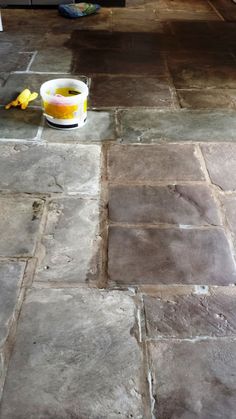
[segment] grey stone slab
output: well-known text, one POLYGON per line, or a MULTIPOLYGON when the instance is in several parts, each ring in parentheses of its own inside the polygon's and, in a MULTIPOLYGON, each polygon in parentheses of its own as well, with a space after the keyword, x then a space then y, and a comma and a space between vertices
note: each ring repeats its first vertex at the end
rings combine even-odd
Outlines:
POLYGON ((203 146, 202 149, 208 171, 212 182, 224 190, 236 190, 236 144, 224 144, 218 145, 211 145, 203 146))
POLYGON ((50 201, 48 208, 47 222, 44 234, 42 238, 42 256, 36 271, 35 281, 58 281, 85 282, 91 278, 96 277, 98 268, 99 236, 99 205, 97 200, 87 200, 74 197, 50 201))
POLYGON ((25 110, 18 109, 14 109, 6 110, 4 108, 0 108, 0 142, 1 138, 6 139, 19 139, 27 141, 28 140, 35 140, 41 120, 42 116, 42 112, 37 109, 33 109, 29 108, 25 110))
MULTIPOLYGON (((7 337, 9 330, 10 323, 12 318, 17 301, 17 298, 19 294, 19 290, 22 282, 25 266, 25 262, 15 261, 1 261, 0 264, 0 349, 1 349, 7 337)), ((0 374, 1 377, 1 371, 0 374)))
MULTIPOLYGON (((87 77, 80 75, 73 75, 64 74, 62 71, 61 74, 37 74, 33 73, 11 74, 6 83, 0 90, 0 102, 4 104, 8 103, 16 97, 24 88, 28 87, 32 91, 40 92, 40 86, 45 82, 49 80, 60 78, 68 78, 77 79, 83 81, 87 84, 89 83, 89 79, 87 77)), ((35 105, 41 105, 41 99, 39 95, 37 99, 31 104, 35 105)))
POLYGON ((110 181, 119 182, 124 182, 135 181, 139 182, 150 181, 185 181, 183 180, 199 181, 204 180, 204 175, 201 169, 194 147, 190 145, 152 145, 148 146, 122 145, 114 145, 110 147, 108 155, 108 172, 110 181))
POLYGON ((17 45, 13 45, 13 43, 9 42, 5 41, 7 42, 0 42, 0 51, 1 67, 1 71, 4 72, 18 71, 22 71, 26 70, 31 59, 32 55, 31 53, 19 53, 19 49, 17 45))
POLYGON ((101 151, 99 145, 80 145, 51 144, 47 145, 2 145, 0 156, 0 189, 15 191, 19 192, 40 193, 74 193, 92 196, 97 195, 99 191, 100 169, 100 157, 101 151))
POLYGON ((204 185, 179 185, 157 186, 129 186, 111 185, 109 191, 109 217, 111 221, 116 222, 141 223, 163 223, 187 225, 205 225, 210 224, 217 225, 221 224, 216 202, 211 189, 204 185))
POLYGON ((72 63, 72 51, 67 48, 62 47, 58 48, 49 48, 47 47, 39 51, 34 59, 32 64, 30 68, 31 71, 54 72, 70 72, 72 63))
POLYGON ((222 292, 211 295, 183 295, 160 298, 156 298, 148 296, 144 296, 144 302, 146 319, 147 333, 149 338, 169 337, 173 338, 190 338, 202 336, 220 337, 227 336, 235 336, 236 332, 236 302, 235 293, 230 294, 222 292))
POLYGON ((235 242, 236 244, 236 195, 225 195, 221 198, 225 211, 225 213, 228 225, 230 229, 233 234, 235 242))
POLYGON ((45 125, 42 135, 42 139, 49 142, 91 142, 96 141, 111 140, 115 139, 115 128, 114 115, 110 112, 102 111, 104 112, 92 111, 88 111, 87 121, 85 126, 77 130, 66 131, 54 130, 45 125))
POLYGON ((235 283, 236 273, 235 266, 226 237, 221 229, 178 229, 170 228, 166 229, 150 228, 138 228, 110 227, 109 232, 108 271, 111 283, 126 284, 181 284, 224 285, 235 283))
POLYGON ((127 293, 114 291, 109 293, 93 289, 76 290, 72 289, 36 289, 29 293, 24 304, 17 333, 16 344, 5 386, 0 415, 1 419, 8 419, 39 418, 56 418, 60 419, 77 418, 105 419, 110 418, 129 418, 142 419, 144 415, 142 405, 141 363, 142 359, 141 350, 134 336, 130 333, 135 323, 135 307, 132 299, 127 293))
POLYGON ((0 256, 32 256, 34 253, 41 217, 42 217, 43 201, 41 200, 28 197, 15 197, 0 195, 0 256))
POLYGON ((174 418, 193 419, 211 419, 222 418, 235 419, 236 391, 235 375, 236 373, 236 359, 235 355, 236 344, 235 340, 227 339, 219 340, 187 341, 160 341, 155 344, 150 344, 151 364, 153 379, 153 396, 156 401, 153 414, 160 419, 174 418))
POLYGON ((131 110, 120 111, 119 116, 121 127, 121 137, 124 142, 148 143, 164 141, 197 141, 201 142, 214 141, 235 141, 236 119, 235 111, 227 110, 175 110, 177 111, 169 110, 164 111, 148 109, 140 110, 131 110))
POLYGON ((229 109, 236 109, 236 89, 213 89, 209 90, 205 89, 199 90, 178 90, 177 92, 181 107, 191 109, 215 109, 213 108, 222 109, 222 108, 229 109))

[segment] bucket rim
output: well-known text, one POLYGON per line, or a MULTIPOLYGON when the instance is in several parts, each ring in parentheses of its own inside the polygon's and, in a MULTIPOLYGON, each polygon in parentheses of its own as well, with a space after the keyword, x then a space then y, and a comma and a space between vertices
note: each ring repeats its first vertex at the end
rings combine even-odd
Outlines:
POLYGON ((71 82, 76 84, 84 89, 86 91, 81 92, 79 96, 78 95, 67 97, 62 97, 62 101, 66 103, 69 102, 78 100, 78 96, 81 99, 86 99, 89 93, 88 85, 81 80, 80 80, 68 78, 58 78, 54 79, 48 80, 41 85, 40 90, 40 95, 42 99, 46 99, 50 100, 56 96, 48 94, 45 90, 50 83, 55 82, 60 82, 69 83, 71 82))

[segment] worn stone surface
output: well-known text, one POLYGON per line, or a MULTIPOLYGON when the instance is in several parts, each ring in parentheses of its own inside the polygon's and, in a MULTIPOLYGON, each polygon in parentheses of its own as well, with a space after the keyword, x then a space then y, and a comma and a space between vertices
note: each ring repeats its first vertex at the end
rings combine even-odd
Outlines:
POLYGON ((191 338, 199 336, 210 336, 214 337, 233 336, 236 334, 236 319, 235 315, 236 307, 236 300, 234 291, 231 295, 222 293, 210 295, 185 295, 162 298, 157 298, 144 296, 144 303, 146 319, 147 334, 149 338, 169 337, 182 338, 191 338))
POLYGON ((109 190, 109 217, 111 221, 116 222, 139 223, 164 223, 188 225, 201 225, 212 224, 216 225, 221 223, 216 203, 211 190, 207 187, 203 185, 186 185, 150 186, 126 186, 112 185, 109 190))
POLYGON ((32 193, 36 192, 43 193, 75 193, 92 196, 98 194, 99 190, 100 166, 100 146, 94 145, 79 145, 52 144, 48 145, 12 145, 1 145, 0 162, 0 189, 22 192, 27 192, 32 193))
POLYGON ((54 200, 49 203, 47 221, 45 230, 41 244, 41 256, 39 265, 36 271, 36 275, 35 279, 38 281, 58 281, 81 282, 83 283, 92 278, 96 279, 98 267, 99 235, 99 206, 97 200, 87 200, 74 197, 64 199, 54 200))
POLYGON ((28 294, 20 320, 15 348, 6 383, 0 415, 1 419, 17 419, 36 416, 46 418, 104 418, 111 417, 116 418, 123 417, 140 419, 144 417, 142 406, 141 363, 142 358, 140 349, 135 338, 131 333, 135 323, 135 308, 132 299, 127 293, 113 292, 108 293, 97 290, 87 289, 79 290, 35 289, 28 294))
MULTIPOLYGON (((19 292, 23 277, 25 266, 25 262, 15 261, 1 261, 0 264, 0 351, 4 343, 8 334, 9 330, 10 323, 13 315, 19 292)), ((1 376, 1 366, 0 368, 0 378, 1 376)))
POLYGON ((41 218, 42 217, 43 201, 41 200, 28 197, 15 197, 0 195, 0 256, 32 256, 34 252, 41 218))
POLYGON ((160 419, 174 418, 198 419, 210 419, 221 418, 234 419, 236 399, 235 393, 236 389, 235 377, 236 371, 236 360, 234 355, 236 343, 233 339, 221 340, 205 340, 193 342, 185 341, 162 341, 150 344, 151 364, 153 379, 153 394, 156 401, 154 409, 154 415, 160 419))
POLYGON ((161 108, 170 108, 172 105, 172 99, 170 90, 166 82, 162 82, 156 78, 139 77, 115 76, 110 75, 108 76, 96 76, 92 79, 91 94, 91 105, 97 107, 126 107, 145 106, 161 108))
POLYGON ((236 109, 236 89, 218 89, 206 90, 202 89, 200 90, 177 90, 177 92, 181 107, 191 109, 212 109, 216 108, 221 109, 223 108, 228 109, 236 109))
POLYGON ((8 139, 19 139, 27 141, 28 140, 35 140, 38 130, 42 116, 41 110, 29 108, 23 111, 16 109, 5 110, 4 108, 0 108, 0 140, 5 138, 8 139))
MULTIPOLYGON (((45 82, 51 79, 64 78, 68 77, 68 74, 47 74, 23 73, 18 74, 11 74, 8 79, 6 83, 0 90, 0 103, 6 104, 15 98, 26 86, 30 86, 31 91, 34 91, 39 93, 41 85, 45 82)), ((75 78, 84 82, 87 84, 89 83, 89 79, 87 77, 79 75, 70 75, 70 78, 75 78)), ((40 94, 37 99, 32 104, 41 106, 41 99, 40 94)))
POLYGON ((227 195, 221 196, 221 200, 225 210, 225 213, 228 225, 230 229, 233 234, 235 242, 236 244, 236 196, 235 194, 233 195, 227 195))
POLYGON ((202 146, 202 149, 208 171, 212 182, 224 190, 236 190, 236 144, 219 144, 215 145, 202 146))
POLYGON ((108 173, 110 181, 119 182, 127 182, 132 181, 143 182, 150 181, 154 182, 159 181, 177 181, 186 180, 197 181, 204 180, 204 176, 197 158, 196 152, 194 147, 190 145, 183 146, 179 145, 132 146, 126 145, 112 145, 109 151, 108 160, 108 173))
POLYGON ((66 131, 54 130, 45 125, 42 135, 42 139, 48 142, 88 142, 110 140, 115 140, 115 127, 114 116, 111 112, 101 111, 88 111, 87 121, 85 126, 77 130, 66 131))
POLYGON ((236 67, 234 59, 230 54, 215 54, 199 51, 195 51, 194 55, 189 52, 176 52, 176 54, 170 54, 168 58, 168 65, 176 88, 204 88, 236 88, 236 67))
POLYGON ((108 267, 108 272, 110 281, 120 284, 182 284, 225 285, 235 283, 236 273, 234 263, 226 237, 221 229, 207 229, 203 230, 195 229, 178 229, 136 228, 110 227, 109 232, 108 267))
POLYGON ((147 110, 132 110, 120 111, 119 117, 121 125, 121 137, 124 142, 139 143, 145 143, 165 141, 198 141, 202 142, 213 141, 235 141, 236 119, 235 111, 225 110, 217 111, 205 110, 201 111, 181 110, 174 111, 170 110, 163 111, 146 109, 147 110))
POLYGON ((72 52, 68 49, 63 47, 57 48, 50 48, 46 47, 38 52, 30 68, 31 71, 60 72, 70 72, 72 63, 72 52))

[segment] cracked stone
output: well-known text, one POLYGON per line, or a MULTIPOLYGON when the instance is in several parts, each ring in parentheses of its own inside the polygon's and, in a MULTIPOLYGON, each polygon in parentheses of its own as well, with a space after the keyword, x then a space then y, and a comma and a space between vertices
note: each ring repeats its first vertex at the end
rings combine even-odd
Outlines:
POLYGON ((184 110, 157 110, 151 109, 131 110, 119 111, 119 117, 121 128, 121 137, 124 142, 129 143, 150 143, 154 142, 197 141, 202 142, 215 141, 235 141, 236 117, 234 110, 184 110))
POLYGON ((77 130, 65 131, 53 130, 45 125, 42 135, 42 139, 46 140, 48 142, 67 142, 71 141, 76 142, 88 142, 108 140, 115 140, 115 126, 114 117, 113 113, 104 111, 105 112, 89 111, 87 119, 85 126, 77 130))
POLYGON ((151 366, 153 381, 153 396, 156 401, 153 414, 160 419, 174 418, 200 419, 221 418, 234 419, 235 413, 236 395, 236 386, 235 382, 236 368, 236 360, 234 355, 236 348, 236 341, 231 338, 227 339, 192 341, 162 341, 160 340, 156 343, 151 343, 149 347, 151 359, 151 366))
POLYGON ((156 298, 148 296, 144 296, 144 302, 148 337, 153 339, 162 337, 181 338, 191 338, 201 336, 210 336, 215 337, 234 336, 236 333, 236 305, 235 292, 227 293, 215 291, 212 295, 193 295, 167 296, 163 298, 156 298))
POLYGON ((0 195, 0 256, 33 256, 35 248, 40 222, 42 216, 43 202, 42 200, 26 197, 15 197, 0 195))
POLYGON ((59 144, 37 145, 4 145, 1 146, 0 163, 0 189, 19 192, 40 193, 76 193, 85 196, 95 196, 99 193, 100 167, 100 146, 96 145, 73 145, 59 144))
POLYGON ((163 223, 189 225, 204 225, 208 224, 219 225, 221 223, 216 203, 211 189, 203 185, 183 185, 153 186, 129 186, 111 185, 109 191, 109 217, 112 222, 143 223, 163 223))
POLYGON ((100 242, 99 235, 99 205, 97 200, 87 200, 74 197, 50 201, 48 208, 48 212, 47 221, 44 234, 41 241, 42 246, 40 262, 36 272, 35 281, 66 281, 83 283, 93 278, 97 279, 99 259, 99 246, 100 242))
MULTIPOLYGON (((9 328, 11 324, 11 320, 14 312, 22 281, 25 267, 25 262, 15 261, 0 261, 0 350, 1 350, 9 332, 9 328)), ((0 378, 1 376, 1 367, 0 369, 0 378)))
POLYGON ((226 236, 221 229, 212 228, 204 229, 145 228, 110 227, 109 232, 108 271, 111 284, 176 284, 222 285, 232 284, 235 283, 236 277, 235 265, 226 236))
POLYGON ((4 390, 1 412, 1 419, 19 419, 34 417, 36 411, 38 417, 63 419, 78 418, 104 419, 108 417, 142 419, 144 415, 142 404, 143 385, 141 376, 142 366, 142 358, 141 349, 131 331, 135 324, 135 305, 128 293, 115 291, 108 292, 92 289, 33 289, 27 296, 21 315, 18 327, 15 347, 4 390))
POLYGON ((230 229, 233 234, 233 236, 235 244, 236 246, 236 196, 234 195, 224 195, 221 199, 225 209, 226 218, 230 229))
POLYGON ((236 190, 236 144, 219 144, 215 145, 206 145, 202 146, 202 149, 208 171, 212 182, 219 187, 224 190, 236 190))
POLYGON ((29 108, 23 111, 16 109, 5 110, 4 108, 0 108, 0 138, 7 139, 19 139, 27 141, 28 140, 35 140, 41 120, 42 114, 41 110, 29 108))
POLYGON ((145 181, 182 181, 186 180, 197 181, 204 180, 204 176, 195 152, 195 148, 191 145, 156 145, 144 146, 114 145, 110 147, 108 156, 109 176, 109 180, 114 182, 145 181))

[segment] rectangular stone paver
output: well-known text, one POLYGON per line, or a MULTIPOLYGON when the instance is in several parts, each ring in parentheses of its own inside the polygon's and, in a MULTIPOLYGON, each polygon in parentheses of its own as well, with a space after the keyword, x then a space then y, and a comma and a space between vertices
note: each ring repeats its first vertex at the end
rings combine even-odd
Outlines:
POLYGON ((232 336, 236 336, 236 292, 226 293, 222 291, 211 295, 195 295, 167 296, 164 298, 156 298, 148 296, 144 296, 144 303, 146 319, 147 332, 148 338, 158 338, 162 337, 169 338, 191 338, 201 336, 210 336, 215 337, 232 336))
POLYGON ((56 418, 60 419, 77 418, 105 419, 109 417, 116 418, 129 418, 142 419, 144 415, 142 404, 141 362, 142 358, 141 351, 137 342, 131 331, 135 324, 135 307, 132 299, 128 294, 115 291, 109 293, 92 289, 75 290, 41 289, 33 289, 27 296, 22 312, 18 329, 15 348, 6 382, 0 414, 1 419, 38 418, 56 418))
POLYGON ((114 116, 112 112, 100 111, 89 111, 87 117, 87 121, 84 127, 77 130, 64 131, 60 130, 54 130, 46 125, 46 121, 43 131, 42 135, 42 139, 48 142, 92 142, 108 140, 115 140, 115 127, 114 116))
POLYGON ((185 181, 183 180, 199 181, 204 180, 204 175, 201 169, 194 146, 188 145, 183 146, 179 145, 137 146, 115 145, 110 148, 108 156, 108 172, 109 180, 115 182, 142 182, 173 181, 185 181))
POLYGON ((182 108, 195 109, 212 109, 216 108, 221 109, 236 109, 236 89, 214 89, 210 90, 202 89, 200 90, 177 90, 178 97, 182 108))
POLYGON ((215 201, 211 189, 203 185, 179 185, 157 186, 129 186, 111 185, 109 191, 109 217, 112 222, 143 223, 163 223, 189 225, 221 224, 216 202, 215 201))
POLYGON ((41 200, 28 197, 17 197, 0 195, 0 256, 32 256, 34 253, 40 222, 42 215, 43 205, 43 201, 41 200))
MULTIPOLYGON (((14 311, 23 277, 25 266, 25 262, 15 261, 1 261, 0 264, 0 351, 4 343, 8 334, 10 324, 14 311)), ((1 377, 1 370, 0 372, 0 379, 1 377)))
POLYGON ((235 380, 236 370, 236 360, 234 355, 236 348, 236 341, 232 339, 219 340, 185 341, 166 340, 150 344, 151 365, 153 380, 153 396, 156 401, 153 414, 160 419, 182 418, 191 419, 214 419, 219 418, 235 419, 236 393, 236 384, 235 380))
POLYGON ((69 198, 50 201, 48 208, 47 222, 41 245, 42 246, 39 266, 36 271, 36 275, 35 279, 38 281, 52 281, 61 282, 65 281, 76 282, 85 282, 92 277, 96 277, 98 268, 99 236, 99 205, 97 200, 87 200, 74 197, 69 198))
POLYGON ((72 63, 72 52, 70 49, 62 47, 58 48, 48 48, 45 44, 45 49, 38 51, 30 68, 31 71, 58 72, 70 72, 72 63))
POLYGON ((42 114, 41 110, 37 109, 31 109, 29 108, 23 111, 16 109, 5 110, 4 108, 0 108, 0 139, 26 140, 36 140, 36 136, 38 131, 39 126, 41 122, 42 114))
POLYGON ((99 191, 100 167, 100 146, 96 145, 79 145, 51 144, 49 145, 1 145, 0 162, 0 189, 15 191, 19 192, 40 193, 77 193, 92 196, 97 195, 99 191))
POLYGON ((136 228, 110 227, 109 231, 108 272, 111 283, 126 284, 202 284, 221 285, 234 284, 236 277, 235 266, 226 237, 221 229, 183 229, 165 228, 161 229, 155 228, 136 228))
POLYGON ((167 111, 149 109, 119 111, 119 118, 121 126, 121 137, 124 142, 129 143, 148 143, 164 141, 168 142, 195 141, 201 142, 218 141, 235 141, 236 119, 235 111, 225 109, 221 110, 165 110, 167 111))
POLYGON ((202 149, 208 171, 212 182, 219 187, 224 190, 230 190, 234 191, 236 188, 236 144, 224 144, 218 145, 212 145, 202 146, 202 149))

